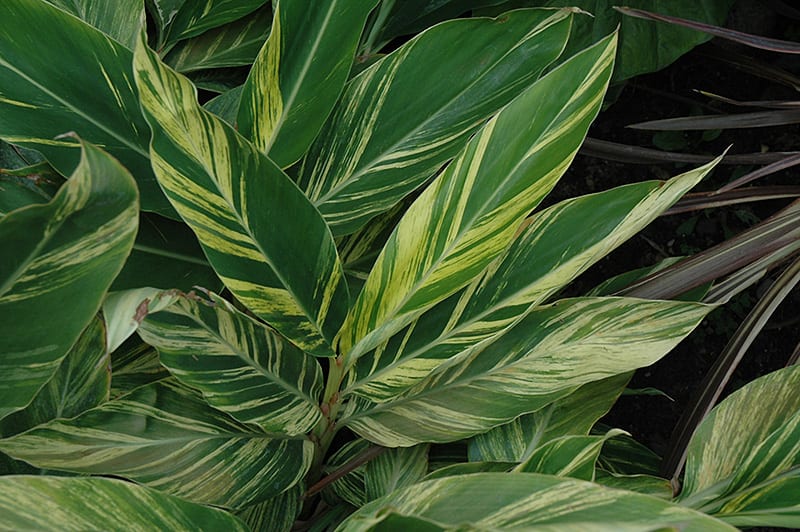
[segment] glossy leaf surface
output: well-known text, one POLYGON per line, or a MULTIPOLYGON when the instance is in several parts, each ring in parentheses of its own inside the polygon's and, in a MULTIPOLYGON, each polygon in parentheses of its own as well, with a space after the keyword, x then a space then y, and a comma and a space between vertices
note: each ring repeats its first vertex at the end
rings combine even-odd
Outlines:
POLYGON ((144 0, 119 0, 100 2, 93 0, 46 0, 46 1, 79 18, 117 41, 132 50, 144 19, 144 0))
POLYGON ((223 121, 197 105, 195 88, 187 79, 167 68, 141 40, 135 54, 136 79, 141 95, 143 108, 153 130, 151 152, 155 171, 170 201, 196 234, 209 261, 227 287, 245 305, 305 351, 322 356, 333 356, 332 339, 343 320, 348 301, 342 270, 331 234, 323 219, 303 194, 276 165, 223 121))
POLYGON ((577 436, 573 435, 560 437, 547 442, 535 450, 528 459, 517 467, 514 471, 521 472, 540 473, 566 477, 576 478, 593 482, 595 475, 595 466, 603 445, 607 439, 624 432, 617 429, 611 429, 607 434, 600 436, 577 436))
POLYGON ((84 143, 82 159, 74 174, 49 203, 30 206, 5 215, 0 221, 0 320, 0 411, 0 418, 29 404, 38 391, 54 374, 63 358, 98 311, 105 293, 130 251, 136 231, 138 204, 135 183, 127 171, 100 149, 84 143))

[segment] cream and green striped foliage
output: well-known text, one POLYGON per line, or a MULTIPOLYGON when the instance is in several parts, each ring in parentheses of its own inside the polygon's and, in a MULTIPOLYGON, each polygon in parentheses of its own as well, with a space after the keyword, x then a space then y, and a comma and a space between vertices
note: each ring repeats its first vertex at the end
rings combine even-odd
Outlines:
POLYGON ((748 435, 719 436, 728 425, 744 424, 743 403, 735 395, 703 426, 690 451, 686 490, 677 504, 636 492, 658 493, 660 478, 626 478, 606 465, 605 448, 627 437, 595 425, 626 386, 631 371, 664 357, 712 308, 701 303, 598 296, 557 299, 558 291, 668 208, 712 170, 717 160, 665 182, 646 181, 538 208, 570 165, 602 103, 614 66, 618 35, 611 33, 577 54, 565 56, 576 9, 519 9, 496 18, 466 17, 437 24, 374 57, 355 57, 382 36, 403 2, 368 0, 202 0, 125 0, 114 9, 89 1, 4 0, 0 44, 0 139, 39 149, 55 169, 70 176, 49 202, 17 200, 0 221, 0 528, 289 529, 294 518, 320 518, 332 529, 359 505, 367 504, 339 528, 509 526, 578 530, 601 521, 610 529, 641 530, 672 526, 688 530, 730 530, 730 525, 697 511, 711 512, 732 524, 797 523, 797 507, 790 508, 778 488, 794 485, 798 412, 790 394, 798 373, 789 369, 752 386, 762 402, 781 405, 748 435), (314 514, 319 478, 341 467, 356 469, 321 491, 330 513, 314 514), (199 84, 231 88, 203 106, 198 101, 199 84), (437 444, 454 442, 469 456, 443 457, 437 444), (58 66, 33 41, 65 49, 58 66), (138 185, 144 210, 180 217, 180 222, 139 213, 138 185))

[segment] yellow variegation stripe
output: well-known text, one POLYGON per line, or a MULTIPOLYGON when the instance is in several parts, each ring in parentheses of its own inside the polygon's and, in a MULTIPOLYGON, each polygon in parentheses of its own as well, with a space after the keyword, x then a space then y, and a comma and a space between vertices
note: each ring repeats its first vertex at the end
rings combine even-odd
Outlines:
POLYGON ((342 270, 331 234, 321 216, 291 180, 265 156, 224 122, 197 105, 194 87, 187 79, 169 70, 141 40, 135 54, 135 67, 143 108, 153 130, 151 151, 154 170, 170 201, 196 234, 211 264, 222 280, 239 300, 305 351, 318 355, 333 355, 332 340, 344 318, 348 301, 342 270))
POLYGON ((418 483, 428 472, 428 445, 419 445, 413 447, 392 449, 384 452, 368 463, 364 471, 366 494, 366 500, 370 501, 391 493, 396 490, 418 483))
POLYGON ((211 405, 228 413, 241 422, 255 424, 265 431, 293 436, 309 432, 322 417, 319 406, 322 383, 322 371, 316 360, 282 340, 268 329, 234 309, 228 302, 212 294, 212 305, 186 296, 180 297, 169 307, 148 315, 139 330, 143 340, 158 348, 161 361, 179 380, 200 391, 211 405))
POLYGON ((376 215, 388 209, 431 176, 441 165, 454 156, 472 134, 494 113, 535 80, 546 66, 560 54, 566 41, 571 21, 570 10, 517 10, 494 20, 477 18, 449 21, 431 28, 363 72, 349 83, 329 120, 312 146, 301 168, 299 182, 337 234, 350 234, 376 215))
POLYGON ((344 324, 340 339, 340 349, 351 362, 386 340, 426 310, 464 286, 501 253, 513 238, 522 220, 549 191, 570 163, 598 109, 610 76, 616 45, 616 36, 612 35, 568 61, 536 83, 500 112, 469 142, 464 150, 410 207, 387 242, 344 324))
POLYGON ((195 531, 199 525, 208 530, 224 530, 232 532, 244 532, 250 530, 237 519, 224 511, 192 503, 142 486, 116 479, 104 478, 71 478, 48 476, 1 476, 0 481, 0 526, 8 530, 148 530, 195 531))
POLYGON ((302 439, 285 439, 255 431, 212 409, 194 392, 181 388, 168 380, 135 389, 129 394, 91 410, 72 420, 52 422, 17 436, 0 440, 2 452, 40 467, 84 473, 120 476, 196 502, 228 507, 240 507, 276 495, 299 481, 310 467, 313 451, 312 442, 302 439))
POLYGON ((490 342, 485 342, 446 362, 417 384, 393 400, 377 404, 359 398, 343 417, 343 423, 371 441, 388 446, 407 446, 422 442, 444 442, 471 436, 507 422, 524 413, 535 411, 573 391, 577 386, 632 370, 655 362, 688 334, 713 307, 696 303, 657 301, 617 298, 581 298, 561 301, 532 311, 528 316, 490 342))
POLYGON ((606 440, 617 435, 627 433, 619 429, 611 429, 603 436, 581 436, 571 435, 554 439, 537 448, 525 461, 517 466, 514 471, 518 472, 541 473, 593 481, 595 477, 595 465, 606 440))
POLYGON ((681 197, 715 166, 718 160, 664 182, 649 182, 632 184, 597 194, 564 201, 528 219, 523 233, 518 236, 506 252, 491 264, 459 294, 440 304, 413 322, 402 333, 379 346, 355 366, 343 395, 356 392, 375 402, 389 400, 417 382, 445 360, 512 325, 536 305, 545 300, 641 229, 681 197))

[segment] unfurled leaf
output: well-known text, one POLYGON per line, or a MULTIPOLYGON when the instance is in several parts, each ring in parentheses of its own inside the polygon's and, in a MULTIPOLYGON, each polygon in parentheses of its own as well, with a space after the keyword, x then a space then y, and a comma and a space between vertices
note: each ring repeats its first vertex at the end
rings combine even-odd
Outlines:
POLYGON ((557 438, 573 435, 586 436, 599 419, 606 414, 616 401, 630 379, 630 372, 584 384, 568 395, 535 412, 521 416, 511 422, 474 437, 469 441, 469 460, 474 461, 497 461, 520 462, 526 461, 539 446, 557 438))
POLYGON ((196 234, 209 261, 227 287, 245 305, 305 351, 316 355, 333 356, 332 340, 343 320, 349 302, 341 264, 330 232, 319 213, 302 193, 277 166, 223 121, 197 105, 195 89, 187 79, 169 69, 140 41, 135 54, 136 80, 141 94, 142 106, 153 130, 151 153, 156 174, 169 199, 196 234))
POLYGON ((595 475, 594 482, 613 488, 622 489, 653 496, 665 500, 672 500, 673 496, 673 489, 669 480, 651 475, 637 474, 639 475, 624 475, 612 474, 598 468, 595 475))
POLYGON ((733 531, 737 529, 704 514, 646 495, 607 488, 588 482, 536 474, 478 473, 426 481, 395 492, 363 507, 344 522, 339 529, 344 532, 382 530, 397 518, 403 523, 426 523, 433 528, 395 528, 399 530, 445 530, 467 525, 473 529, 486 530, 512 529, 577 531, 646 531, 673 528, 688 532, 733 531))
POLYGON ((599 193, 566 200, 528 218, 523 229, 506 251, 467 287, 426 312, 402 331, 356 363, 344 392, 359 394, 378 402, 394 396, 411 386, 447 359, 512 325, 536 305, 544 301, 649 223, 692 187, 714 167, 715 161, 664 182, 654 181, 632 184, 599 193))
POLYGON ((196 37, 179 42, 164 58, 164 62, 179 72, 187 72, 205 69, 249 65, 253 63, 269 34, 272 21, 272 9, 269 2, 246 17, 220 27, 208 31, 196 37))
MULTIPOLYGON (((423 33, 378 62, 349 82, 339 102, 304 160, 299 178, 300 186, 319 209, 336 234, 352 233, 378 214, 390 208, 433 175, 444 163, 456 155, 470 137, 495 113, 530 85, 561 54, 568 35, 571 17, 569 11, 528 10, 509 13, 498 19, 470 19, 450 21, 423 33)), ((527 129, 527 124, 506 124, 519 134, 527 129)))
POLYGON ((117 41, 132 50, 144 19, 144 0, 116 0, 112 1, 78 0, 45 0, 49 3, 79 18, 117 41))
POLYGON ((563 300, 537 308, 512 328, 489 342, 484 342, 445 363, 404 393, 389 401, 376 403, 357 397, 342 421, 363 437, 384 446, 407 446, 422 442, 444 442, 471 436, 507 422, 524 413, 535 411, 572 392, 580 385, 629 371, 655 362, 688 334, 713 307, 692 303, 615 298, 579 298, 563 300))
POLYGON ((342 90, 353 62, 356 46, 367 17, 378 0, 316 0, 312 10, 305 0, 278 0, 269 39, 259 54, 244 86, 238 117, 239 131, 281 167, 287 167, 301 158, 321 128, 342 90))
POLYGON ((131 339, 113 352, 111 356, 112 376, 110 394, 111 398, 117 398, 130 392, 139 387, 170 377, 170 373, 160 364, 157 351, 153 348, 137 339, 131 339))
POLYGON ((200 527, 205 530, 224 530, 230 532, 244 532, 249 529, 238 519, 224 511, 197 504, 145 487, 115 479, 103 478, 64 478, 44 476, 2 476, 0 480, 0 527, 9 530, 143 530, 197 531, 200 527))
POLYGON ((72 174, 80 159, 80 146, 72 139, 54 137, 73 131, 89 142, 97 144, 120 161, 136 179, 141 195, 142 209, 174 216, 174 212, 159 188, 150 165, 147 147, 149 136, 147 125, 140 110, 131 68, 132 58, 130 50, 77 18, 43 1, 19 0, 2 0, 3 19, 0 28, 0 138, 41 152, 55 168, 65 175, 72 174), (37 37, 47 35, 46 47, 37 37), (20 28, 35 28, 34 32, 22 32, 20 28), (53 58, 57 49, 58 59, 53 58))
POLYGON ((207 302, 196 296, 178 295, 170 305, 148 315, 139 328, 139 334, 144 340, 158 349, 161 362, 183 383, 202 392, 209 404, 229 414, 241 422, 256 425, 266 432, 277 433, 293 436, 309 432, 323 416, 319 407, 322 389, 322 371, 316 360, 283 340, 265 326, 241 313, 220 297, 209 293, 211 301, 207 302))
POLYGON ((287 532, 291 531, 296 518, 302 509, 304 486, 301 482, 284 492, 259 504, 248 507, 236 512, 236 516, 240 519, 255 532, 287 532))
POLYGON ((761 525, 783 527, 800 527, 800 503, 796 495, 800 486, 800 366, 792 366, 757 379, 732 394, 721 403, 703 420, 693 436, 688 448, 684 488, 680 496, 682 504, 702 509, 738 526, 761 525))
POLYGON ((106 291, 123 264, 131 248, 136 231, 138 206, 136 186, 129 173, 116 161, 94 146, 83 142, 82 159, 74 174, 49 203, 31 206, 6 214, 0 222, 0 314, 0 418, 26 406, 56 371, 63 358, 98 311, 106 291))
POLYGON ((234 508, 257 503, 288 489, 303 477, 311 463, 313 444, 305 439, 284 439, 256 431, 209 407, 197 393, 179 387, 168 380, 135 389, 129 394, 91 410, 72 420, 51 422, 20 435, 0 440, 0 451, 40 467, 92 474, 113 475, 129 479, 196 502, 234 508))
POLYGON ((603 445, 607 439, 625 433, 618 429, 613 429, 604 435, 592 436, 564 436, 551 440, 536 449, 527 460, 515 468, 517 472, 540 473, 581 479, 590 481, 594 480, 596 463, 603 445))
MULTIPOLYGON (((322 497, 334 504, 338 502, 337 497, 356 507, 360 507, 367 502, 365 474, 365 467, 361 466, 333 482, 328 489, 322 492, 322 497)), ((325 474, 330 474, 356 459, 369 449, 371 445, 369 441, 359 438, 344 445, 329 458, 324 470, 325 474)))
POLYGON ((611 71, 616 38, 612 35, 563 64, 530 87, 489 122, 411 206, 395 229, 377 260, 343 327, 339 344, 347 362, 352 362, 387 339, 432 306, 466 285, 509 245, 524 218, 552 188, 569 165, 601 103, 611 71))
POLYGON ((19 433, 54 419, 74 417, 89 409, 99 405, 109 398, 110 380, 110 360, 106 350, 104 325, 99 318, 94 318, 69 351, 55 374, 38 393, 26 408, 10 415, 0 422, 0 435, 7 436, 19 433))
POLYGON ((428 445, 419 445, 414 447, 393 449, 386 451, 367 463, 364 473, 366 493, 366 500, 370 501, 388 494, 397 489, 403 488, 414 484, 423 478, 427 472, 428 464, 427 456, 428 452, 428 445))

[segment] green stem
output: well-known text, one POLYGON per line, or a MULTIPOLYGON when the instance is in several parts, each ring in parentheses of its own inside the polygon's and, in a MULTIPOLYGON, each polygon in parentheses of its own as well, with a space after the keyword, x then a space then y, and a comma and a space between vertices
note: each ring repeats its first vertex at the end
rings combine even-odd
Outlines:
POLYGON ((321 478, 323 462, 337 430, 336 422, 341 405, 339 391, 345 372, 343 357, 340 356, 330 360, 329 369, 322 401, 320 407, 324 416, 312 431, 311 438, 315 445, 315 456, 307 478, 308 483, 313 483, 321 478))

